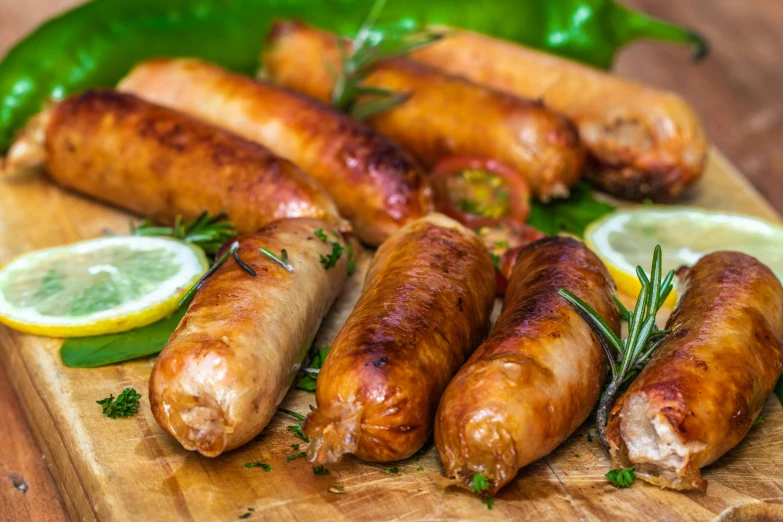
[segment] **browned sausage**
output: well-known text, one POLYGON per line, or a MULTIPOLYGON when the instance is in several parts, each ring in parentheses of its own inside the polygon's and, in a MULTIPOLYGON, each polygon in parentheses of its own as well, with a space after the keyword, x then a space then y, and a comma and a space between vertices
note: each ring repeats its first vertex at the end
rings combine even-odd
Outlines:
POLYGON ((619 333, 620 321, 617 309, 612 299, 614 284, 600 260, 580 242, 567 238, 545 238, 531 244, 521 251, 508 284, 503 310, 490 337, 480 346, 447 387, 437 412, 435 427, 435 442, 447 475, 458 485, 471 488, 474 474, 481 473, 489 480, 488 494, 493 495, 516 476, 519 469, 548 454, 560 444, 587 418, 598 399, 608 368, 606 357, 599 340, 585 322, 558 293, 559 288, 569 289, 599 312, 615 332, 619 333))
MULTIPOLYGON (((539 104, 477 85, 468 81, 404 59, 395 59, 377 65, 361 84, 411 94, 411 98, 395 108, 382 112, 367 121, 370 126, 410 151, 429 168, 445 157, 455 155, 472 155, 496 159, 516 169, 527 178, 534 195, 543 200, 568 195, 568 189, 579 177, 585 154, 579 143, 575 129, 568 121, 539 104)), ((297 23, 281 23, 273 27, 264 60, 265 74, 279 84, 296 89, 325 102, 329 102, 334 83, 330 69, 340 70, 336 37, 297 23)))
POLYGON ((593 163, 586 174, 607 192, 626 199, 670 200, 679 196, 700 178, 704 169, 708 142, 701 122, 691 107, 676 94, 651 88, 574 62, 483 35, 465 31, 450 31, 446 38, 413 54, 412 59, 467 78, 475 82, 531 99, 542 99, 545 105, 569 117, 578 127, 581 140, 592 156, 593 163))
POLYGON ((615 404, 611 412, 607 429, 607 436, 614 465, 620 467, 634 466, 637 476, 656 485, 677 489, 706 489, 707 481, 701 478, 700 469, 718 459, 742 440, 761 411, 783 368, 783 354, 780 343, 783 332, 783 288, 775 275, 755 258, 737 252, 719 252, 704 257, 686 272, 680 283, 684 292, 666 327, 671 332, 627 391, 615 404))
POLYGON ((162 59, 146 62, 136 67, 117 87, 149 100, 196 116, 268 147, 272 152, 292 161, 319 182, 333 198, 342 216, 348 219, 359 238, 367 244, 376 246, 404 225, 433 210, 432 193, 427 176, 404 151, 362 124, 314 100, 288 90, 226 71, 215 65, 195 60, 162 59))
POLYGON ((343 454, 352 453, 365 460, 380 462, 399 460, 410 456, 422 447, 431 433, 433 418, 442 392, 454 374, 487 332, 494 294, 495 278, 492 262, 486 248, 473 232, 442 214, 431 214, 406 226, 382 245, 372 261, 361 298, 334 342, 317 380, 317 409, 309 414, 304 429, 312 440, 307 457, 315 464, 338 461, 343 454))
POLYGON ((291 384, 323 318, 342 288, 347 276, 348 255, 344 252, 334 267, 327 270, 319 260, 331 252, 332 246, 316 237, 315 230, 322 229, 331 239, 337 230, 322 221, 304 218, 279 220, 266 226, 254 235, 240 238, 238 252, 242 260, 256 270, 253 278, 230 259, 209 278, 197 292, 186 314, 156 362, 150 378, 149 395, 153 413, 158 423, 187 449, 196 450, 206 456, 214 456, 239 446, 254 438, 270 420, 291 384), (262 246, 279 256, 284 249, 294 271, 290 272, 259 251, 262 246))
MULTIPOLYGON (((69 98, 56 104, 37 120, 44 131, 27 135, 41 151, 51 177, 60 185, 162 222, 172 223, 178 214, 188 221, 206 210, 215 213, 225 211, 240 233, 248 233, 273 220, 285 217, 315 217, 334 221, 339 219, 337 209, 325 191, 292 163, 276 156, 261 146, 184 114, 146 102, 131 95, 108 91, 93 91, 69 98)), ((14 162, 13 147, 8 161, 14 162)))

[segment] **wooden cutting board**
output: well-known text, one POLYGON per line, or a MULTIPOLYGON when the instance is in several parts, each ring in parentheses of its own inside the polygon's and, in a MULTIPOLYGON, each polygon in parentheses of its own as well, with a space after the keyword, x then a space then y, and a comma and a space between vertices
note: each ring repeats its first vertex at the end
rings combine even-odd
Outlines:
MULTIPOLYGON (((436 520, 440 519, 501 520, 638 520, 746 520, 756 512, 783 520, 783 410, 777 399, 771 397, 763 413, 764 423, 753 428, 746 440, 703 474, 710 481, 707 494, 665 491, 639 481, 626 491, 613 488, 604 477, 611 464, 596 437, 586 439, 590 420, 550 456, 529 466, 497 497, 492 512, 475 496, 461 491, 441 491, 432 478, 443 470, 432 446, 419 458, 392 464, 368 464, 352 458, 328 467, 329 475, 316 476, 304 458, 286 462, 294 444, 303 443, 285 429, 296 421, 279 413, 264 431, 264 438, 213 460, 184 450, 155 423, 148 406, 147 383, 154 358, 95 369, 74 369, 63 366, 58 355, 60 341, 20 334, 0 326, 0 353, 36 438, 47 457, 71 517, 75 520, 237 520, 246 515, 248 520, 436 520), (144 394, 140 411, 134 418, 113 420, 104 417, 95 401, 130 386, 144 394), (258 460, 272 465, 271 472, 242 466, 258 460), (330 487, 344 486, 344 494, 329 493, 330 487), (394 465, 399 471, 396 475, 383 472, 394 465)), ((39 174, 24 178, 0 181, 0 264, 25 251, 96 237, 109 230, 119 233, 127 231, 128 215, 58 189, 39 174)), ((735 211, 778 221, 776 213, 719 152, 713 150, 704 181, 684 204, 735 211)), ((361 278, 370 256, 366 256, 322 328, 316 345, 327 346, 336 335, 359 295, 361 278)), ((291 391, 282 406, 305 414, 315 395, 304 391, 291 391)))

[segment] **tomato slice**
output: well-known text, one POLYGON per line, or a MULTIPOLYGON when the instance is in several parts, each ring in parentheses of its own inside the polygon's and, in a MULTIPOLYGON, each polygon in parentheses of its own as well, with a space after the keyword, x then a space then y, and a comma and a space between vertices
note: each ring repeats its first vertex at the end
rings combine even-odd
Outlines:
POLYGON ((494 226, 503 221, 522 223, 528 218, 530 200, 530 191, 526 179, 514 169, 496 160, 473 156, 455 156, 446 158, 437 163, 433 170, 433 181, 437 194, 438 210, 471 228, 494 226))
POLYGON ((496 291, 497 295, 504 295, 508 281, 519 253, 525 246, 547 235, 528 225, 522 223, 502 222, 491 227, 481 227, 476 231, 488 249, 495 263, 497 280, 496 291))

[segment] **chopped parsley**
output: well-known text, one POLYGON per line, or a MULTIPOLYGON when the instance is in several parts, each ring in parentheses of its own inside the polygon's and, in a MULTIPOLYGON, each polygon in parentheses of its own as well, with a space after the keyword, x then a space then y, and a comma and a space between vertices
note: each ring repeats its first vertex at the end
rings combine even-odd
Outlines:
POLYGON ((761 415, 759 415, 755 420, 753 423, 753 427, 754 426, 758 425, 764 422, 763 416, 761 415))
POLYGON ((292 444, 291 446, 293 451, 298 451, 299 449, 299 444, 292 444))
POLYGON ((635 469, 633 466, 628 468, 618 469, 614 469, 610 471, 605 475, 610 482, 617 488, 627 488, 636 480, 635 469))
POLYGON ((138 402, 142 395, 138 393, 132 388, 125 388, 115 400, 112 394, 107 398, 95 401, 102 406, 102 413, 106 416, 115 419, 119 417, 129 417, 135 415, 138 409, 138 402))
POLYGON ((309 438, 304 434, 302 430, 302 426, 298 424, 294 425, 287 426, 287 430, 293 433, 295 437, 296 437, 304 441, 309 443, 309 438))
POLYGON ((334 241, 335 242, 331 242, 332 251, 327 257, 320 253, 320 261, 323 266, 325 270, 335 267, 341 256, 345 248, 338 242, 334 241))
POLYGON ((251 468, 258 467, 262 468, 265 472, 268 472, 272 470, 272 467, 268 464, 261 462, 249 462, 244 464, 245 469, 246 468, 251 468))
POLYGON ((324 243, 328 242, 328 237, 326 233, 324 232, 323 228, 319 228, 314 232, 315 236, 319 238, 324 243))
POLYGON ((417 469, 417 471, 424 471, 425 468, 421 466, 420 465, 417 469))
POLYGON ((313 473, 318 476, 327 475, 329 474, 329 470, 324 467, 323 465, 321 465, 313 467, 313 473))
POLYGON ((311 359, 309 364, 303 371, 304 375, 296 381, 296 388, 308 391, 315 391, 316 385, 317 372, 313 370, 320 370, 325 360, 330 348, 329 346, 320 349, 316 348, 311 351, 311 359))
POLYGON ((490 255, 492 259, 493 264, 496 270, 499 270, 500 268, 501 257, 497 254, 494 252, 490 252, 490 255))
POLYGON ((472 487, 472 491, 475 493, 480 493, 489 490, 489 482, 488 478, 481 473, 473 474, 472 487))
POLYGON ((489 510, 492 510, 493 508, 494 502, 494 498, 492 497, 485 497, 483 500, 483 501, 487 506, 489 510))
POLYGON ((301 452, 299 453, 295 453, 286 457, 286 461, 291 461, 300 458, 305 458, 306 456, 306 452, 301 452))
POLYGON ((592 442, 593 441, 593 437, 590 431, 588 429, 587 436, 587 440, 588 442, 592 442))
POLYGON ((399 469, 396 467, 391 467, 393 468, 389 468, 382 470, 384 473, 391 474, 397 474, 399 473, 399 469))

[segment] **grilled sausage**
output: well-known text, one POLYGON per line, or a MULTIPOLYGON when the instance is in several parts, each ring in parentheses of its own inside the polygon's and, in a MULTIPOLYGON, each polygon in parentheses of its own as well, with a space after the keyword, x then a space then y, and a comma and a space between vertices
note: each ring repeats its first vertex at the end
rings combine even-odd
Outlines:
POLYGON ((441 214, 431 214, 408 225, 384 243, 376 253, 367 275, 363 293, 351 315, 334 341, 317 380, 317 408, 309 414, 304 429, 312 440, 307 457, 315 464, 338 461, 343 454, 352 453, 365 460, 378 462, 393 461, 409 457, 424 445, 432 430, 432 421, 442 392, 454 374, 487 332, 494 294, 495 279, 492 261, 480 239, 470 230, 441 214))
MULTIPOLYGON (((43 158, 52 178, 62 186, 165 223, 173 223, 178 214, 188 221, 206 210, 215 213, 225 211, 240 233, 249 233, 274 220, 285 217, 311 217, 338 221, 338 211, 322 187, 288 161, 278 157, 259 145, 181 113, 146 102, 131 95, 108 91, 92 91, 66 99, 47 110, 35 123, 43 130, 28 131, 27 148, 42 149, 40 154, 28 156, 43 158)), ((12 147, 8 163, 15 163, 16 153, 12 147)))
MULTIPOLYGON (((528 180, 534 195, 543 200, 568 195, 568 189, 579 177, 585 154, 578 142, 576 131, 568 121, 539 104, 477 85, 465 80, 404 59, 395 59, 376 65, 361 85, 383 88, 412 95, 409 100, 368 119, 370 126, 410 151, 429 168, 442 158, 453 155, 471 155, 492 158, 507 164, 522 173, 528 180)), ((336 37, 297 23, 279 23, 272 29, 264 58, 265 74, 279 84, 296 89, 325 102, 329 101, 334 84, 330 70, 340 68, 336 37)))
POLYGON ((346 281, 348 256, 342 255, 335 266, 326 270, 319 260, 321 255, 329 255, 333 247, 314 236, 319 227, 330 235, 337 230, 324 221, 306 218, 280 220, 267 225, 255 234, 239 239, 239 257, 254 269, 257 275, 252 277, 230 259, 209 278, 197 292, 187 312, 156 362, 150 378, 149 395, 153 413, 158 423, 187 449, 212 457, 244 444, 256 436, 270 420, 291 384, 324 317, 346 281), (292 273, 259 251, 262 246, 279 256, 286 250, 292 273))
POLYGON ((135 68, 117 87, 153 102, 189 113, 268 147, 272 152, 292 161, 319 182, 333 198, 341 214, 350 221, 357 236, 369 245, 376 246, 405 224, 433 210, 432 192, 426 175, 403 150, 360 123, 300 94, 223 70, 217 66, 202 61, 161 59, 143 63, 135 68))
POLYGON ((783 368, 783 354, 780 343, 783 332, 783 288, 775 275, 763 264, 748 255, 732 252, 719 252, 704 257, 685 273, 681 281, 684 292, 666 327, 671 332, 627 391, 614 405, 606 428, 613 465, 620 467, 634 466, 637 476, 656 485, 677 489, 706 489, 707 481, 701 478, 700 468, 714 462, 742 440, 761 411, 783 368))
POLYGON ((570 290, 597 310, 615 332, 619 333, 620 321, 617 309, 613 302, 614 284, 600 260, 580 242, 567 238, 544 238, 521 250, 507 287, 503 310, 490 337, 480 346, 447 387, 438 409, 435 424, 435 442, 447 475, 456 485, 471 488, 474 474, 481 473, 489 480, 488 494, 492 495, 514 478, 519 469, 548 454, 567 438, 589 415, 598 398, 608 367, 599 339, 574 310, 557 292, 561 287, 570 290))
POLYGON ((452 31, 439 42, 415 52, 412 59, 464 77, 481 84, 532 99, 542 99, 545 105, 565 115, 576 124, 582 142, 593 159, 586 175, 608 192, 624 199, 665 201, 675 199, 700 178, 704 169, 708 142, 701 122, 691 107, 676 94, 655 89, 561 58, 482 35, 465 31, 452 31))

